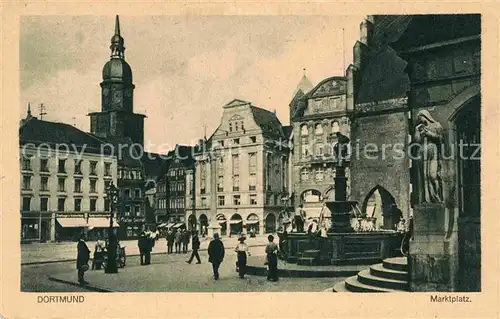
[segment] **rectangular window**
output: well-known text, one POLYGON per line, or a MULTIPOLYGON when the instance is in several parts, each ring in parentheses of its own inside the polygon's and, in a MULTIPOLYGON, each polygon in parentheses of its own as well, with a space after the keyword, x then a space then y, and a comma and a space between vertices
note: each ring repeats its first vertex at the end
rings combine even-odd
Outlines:
POLYGON ((225 204, 225 196, 218 196, 218 202, 219 206, 224 206, 225 204))
POLYGON ((303 158, 307 158, 309 155, 309 149, 308 145, 302 145, 301 150, 301 157, 303 158))
POLYGON ((137 198, 141 198, 141 189, 135 189, 135 192, 134 197, 137 198))
POLYGON ((235 138, 237 139, 233 139, 233 145, 239 145, 240 143, 240 142, 239 138, 235 138))
POLYGON ((81 210, 81 205, 82 199, 78 198, 74 200, 74 208, 76 212, 82 211, 81 210))
POLYGON ((129 205, 126 205, 125 208, 124 215, 128 217, 130 216, 130 212, 131 208, 129 205))
POLYGON ((205 194, 206 190, 206 169, 206 165, 208 164, 202 163, 200 165, 200 174, 201 178, 200 183, 200 194, 205 194))
POLYGON ((30 211, 31 209, 31 197, 23 197, 23 201, 22 208, 23 211, 30 211))
POLYGON ((125 189, 124 192, 124 197, 126 198, 130 198, 130 189, 125 189))
POLYGON ((255 173, 251 173, 253 174, 250 174, 249 179, 249 190, 256 190, 256 182, 257 178, 255 173))
POLYGON ((26 156, 25 155, 22 159, 22 170, 31 171, 31 161, 30 157, 26 156))
POLYGON ((251 143, 256 143, 256 137, 255 136, 251 136, 250 139, 251 143))
POLYGON ((48 183, 48 177, 41 177, 41 181, 40 190, 43 191, 48 191, 49 188, 48 183))
POLYGON ((104 202, 104 210, 106 211, 110 211, 110 203, 109 199, 105 199, 104 202))
POLYGON ((43 172, 49 172, 48 161, 48 159, 41 159, 40 162, 40 171, 43 172))
POLYGON ((268 205, 272 205, 272 194, 266 194, 266 204, 268 205))
POLYGON ((233 191, 239 191, 239 175, 234 175, 233 178, 233 191))
POLYGON ((82 192, 81 185, 82 180, 80 179, 75 179, 75 185, 74 192, 76 193, 80 193, 82 192))
POLYGON ((218 182, 217 186, 218 192, 223 192, 224 190, 223 184, 224 182, 224 176, 219 175, 218 178, 218 182))
POLYGON ((257 154, 255 153, 250 153, 248 154, 249 162, 249 172, 250 174, 254 173, 257 173, 257 154))
POLYGON ((93 179, 91 179, 90 182, 90 192, 93 193, 97 193, 97 189, 96 184, 97 186, 97 180, 93 179))
POLYGON ((80 175, 82 174, 81 167, 81 160, 75 160, 75 163, 74 174, 80 175))
POLYGON ((141 215, 140 205, 135 205, 135 215, 136 217, 140 217, 141 215))
POLYGON ((104 184, 104 190, 106 191, 109 187, 111 183, 110 181, 105 181, 104 184))
POLYGON ((23 190, 30 190, 31 188, 31 176, 23 176, 23 186, 22 184, 23 190))
POLYGON ((65 166, 66 160, 64 159, 59 159, 58 164, 58 173, 66 173, 65 166))
POLYGON ((58 198, 58 211, 60 212, 64 212, 65 210, 65 198, 58 198))
POLYGON ((233 175, 238 175, 239 173, 239 156, 237 155, 233 155, 232 158, 232 171, 233 175))
POLYGON ((250 204, 253 205, 257 205, 257 195, 255 194, 251 194, 250 197, 250 204))
POLYGON ((233 198, 233 205, 240 205, 240 195, 234 195, 233 198))
POLYGON ((67 179, 63 178, 58 178, 58 191, 60 192, 64 192, 66 191, 65 184, 65 180, 67 179))
POLYGON ((201 206, 203 207, 207 207, 207 199, 206 197, 202 197, 201 200, 201 206))
POLYGON ((105 176, 111 176, 111 163, 104 163, 105 166, 104 173, 105 176))
POLYGON ((97 161, 90 161, 90 175, 97 175, 97 161))
POLYGON ((48 198, 46 197, 42 197, 44 198, 40 198, 40 210, 43 211, 48 211, 48 198))
POLYGON ((220 142, 219 140, 219 145, 222 147, 224 147, 224 142, 222 139, 220 142))
POLYGON ((90 201, 90 210, 91 212, 95 212, 96 210, 96 205, 97 199, 93 198, 91 198, 90 201))

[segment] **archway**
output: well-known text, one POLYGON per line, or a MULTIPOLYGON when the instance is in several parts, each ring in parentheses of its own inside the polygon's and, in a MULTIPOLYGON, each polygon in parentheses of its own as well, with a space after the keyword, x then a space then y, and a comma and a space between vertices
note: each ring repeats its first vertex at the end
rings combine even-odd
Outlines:
POLYGON ((259 234, 260 232, 260 221, 259 217, 255 214, 251 213, 247 218, 246 223, 246 231, 247 233, 252 232, 256 233, 254 234, 259 234))
POLYGON ((301 203, 317 203, 322 201, 323 199, 321 192, 320 192, 317 190, 314 189, 310 189, 305 191, 301 194, 300 199, 301 203))
POLYGON ((377 227, 385 229, 395 229, 402 216, 402 212, 397 207, 394 197, 383 186, 377 185, 369 191, 364 200, 361 211, 364 216, 375 218, 377 219, 377 227))
POLYGON ((226 217, 222 214, 218 214, 216 217, 217 222, 218 222, 221 227, 220 231, 222 236, 227 234, 227 222, 226 217))
POLYGON ((192 231, 197 229, 197 222, 195 214, 191 214, 188 219, 188 230, 192 231))
POLYGON ((199 218, 199 224, 200 228, 199 230, 202 235, 206 235, 207 230, 208 226, 209 225, 207 216, 205 214, 201 214, 199 218))
POLYGON ((240 214, 233 214, 230 220, 230 236, 234 234, 238 234, 242 232, 243 229, 242 228, 243 220, 240 214))
MULTIPOLYGON (((266 233, 274 233, 276 230, 276 218, 274 214, 270 213, 266 216, 265 221, 265 225, 266 233)), ((279 215, 282 216, 282 214, 279 215)))
POLYGON ((480 156, 481 130, 481 102, 480 95, 476 95, 458 108, 453 118, 453 123, 455 127, 455 145, 460 145, 459 154, 456 167, 457 171, 458 223, 458 256, 459 272, 457 277, 459 291, 481 291, 481 226, 480 222, 481 214, 480 194, 481 190, 481 160, 480 156))

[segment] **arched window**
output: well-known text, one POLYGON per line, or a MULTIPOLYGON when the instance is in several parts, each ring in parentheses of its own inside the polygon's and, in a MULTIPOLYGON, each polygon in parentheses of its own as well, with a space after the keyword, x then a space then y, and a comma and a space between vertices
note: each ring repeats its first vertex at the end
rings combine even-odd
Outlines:
POLYGON ((317 168, 315 174, 315 180, 319 182, 320 182, 324 180, 324 172, 323 168, 317 168))
POLYGON ((308 128, 306 124, 302 124, 304 125, 301 125, 301 135, 303 136, 307 136, 308 134, 308 128))
POLYGON ((315 134, 318 135, 322 135, 323 133, 323 129, 322 124, 319 123, 315 125, 315 134))
POLYGON ((303 168, 301 171, 301 181, 308 181, 309 179, 309 172, 307 168, 303 168))

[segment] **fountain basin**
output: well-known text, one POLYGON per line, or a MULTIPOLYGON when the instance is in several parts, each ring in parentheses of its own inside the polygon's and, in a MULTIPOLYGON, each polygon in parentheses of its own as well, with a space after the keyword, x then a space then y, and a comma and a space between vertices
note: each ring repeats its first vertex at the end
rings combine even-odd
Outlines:
POLYGON ((315 235, 310 235, 306 233, 299 233, 295 232, 289 233, 280 232, 278 235, 283 259, 287 262, 292 263, 314 265, 341 265, 370 264, 377 263, 386 258, 392 257, 401 256, 399 249, 402 238, 402 234, 392 230, 378 230, 380 231, 362 232, 328 232, 326 238, 322 238, 315 235))

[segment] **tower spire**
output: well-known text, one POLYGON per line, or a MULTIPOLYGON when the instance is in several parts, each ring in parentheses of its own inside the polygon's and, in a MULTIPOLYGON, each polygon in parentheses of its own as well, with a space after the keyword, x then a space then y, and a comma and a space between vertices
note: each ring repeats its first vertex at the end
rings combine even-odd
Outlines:
POLYGON ((120 30, 119 15, 116 15, 115 26, 115 35, 121 36, 120 35, 120 30))
POLYGON ((31 106, 29 101, 28 103, 27 118, 31 118, 32 117, 31 110, 31 106))
POLYGON ((124 59, 124 53, 125 49, 124 44, 124 40, 120 33, 120 28, 119 17, 120 16, 116 15, 115 26, 115 32, 112 38, 111 39, 111 47, 110 45, 111 53, 111 58, 119 58, 124 59))

